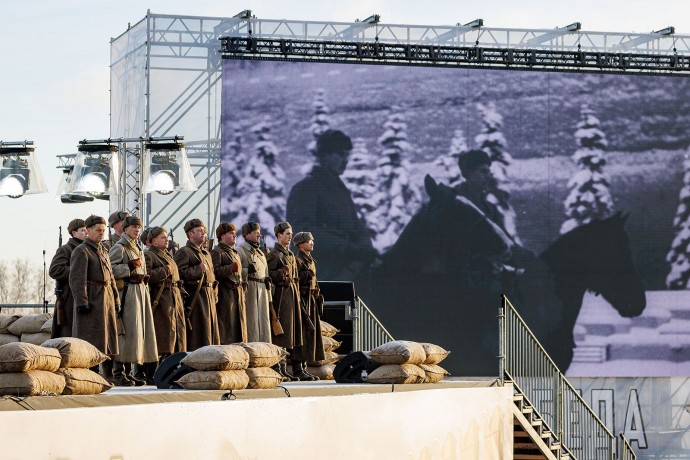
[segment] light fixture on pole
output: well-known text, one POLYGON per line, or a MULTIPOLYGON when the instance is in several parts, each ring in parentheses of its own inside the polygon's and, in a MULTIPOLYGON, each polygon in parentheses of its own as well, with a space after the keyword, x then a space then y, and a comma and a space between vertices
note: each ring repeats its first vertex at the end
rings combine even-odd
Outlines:
POLYGON ((156 192, 162 195, 168 195, 175 191, 195 191, 197 189, 181 136, 172 138, 151 138, 145 143, 144 158, 143 193, 149 193, 156 192))
MULTIPOLYGON (((110 195, 116 195, 118 190, 116 178, 118 174, 118 145, 105 141, 81 141, 74 162, 72 172, 66 180, 67 184, 64 191, 68 195, 82 196, 86 194, 94 198, 108 200, 110 195)), ((74 202, 70 200, 65 202, 74 202)))
POLYGON ((45 193, 47 189, 38 165, 35 160, 34 151, 35 147, 33 141, 8 142, 0 142, 0 196, 7 196, 11 198, 18 198, 26 194, 45 193))

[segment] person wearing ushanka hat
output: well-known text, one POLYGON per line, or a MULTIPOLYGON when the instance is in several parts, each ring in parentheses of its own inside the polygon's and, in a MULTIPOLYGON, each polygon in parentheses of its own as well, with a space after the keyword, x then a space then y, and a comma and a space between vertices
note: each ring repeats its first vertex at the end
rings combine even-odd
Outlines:
POLYGON ((341 131, 328 129, 317 138, 315 151, 316 163, 306 177, 294 185, 289 194, 286 209, 287 219, 297 228, 301 229, 305 228, 310 229, 319 242, 319 266, 324 280, 344 280, 351 281, 371 264, 375 260, 376 254, 366 227, 359 217, 350 192, 340 178, 345 169, 352 146, 350 138, 341 131))
MULTIPOLYGON (((116 315, 120 309, 120 299, 108 254, 101 245, 105 236, 106 220, 99 216, 92 215, 84 220, 87 236, 82 243, 73 250, 70 260, 69 284, 74 300, 74 314, 72 330, 72 336, 89 342, 103 353, 113 358, 119 354, 117 336, 116 315)), ((109 359, 102 364, 103 377, 112 380, 112 366, 109 359)))
POLYGON ((56 297, 51 334, 52 338, 72 336, 73 311, 73 298, 69 283, 70 258, 74 249, 83 242, 87 234, 84 220, 78 218, 70 221, 67 227, 67 230, 70 237, 67 243, 58 248, 51 262, 48 273, 50 277, 54 279, 56 283, 55 288, 56 297))
POLYGON ((185 301, 185 312, 187 319, 187 348, 190 352, 207 345, 220 345, 220 340, 218 322, 216 311, 217 285, 211 255, 204 245, 207 235, 207 229, 202 220, 196 218, 185 222, 184 229, 188 239, 187 244, 179 249, 174 256, 174 260, 178 266, 180 277, 184 284, 184 288, 188 295, 185 301))
POLYGON ((230 223, 220 223, 216 229, 216 235, 218 243, 211 252, 215 276, 219 283, 218 288, 218 299, 216 306, 221 344, 229 344, 248 341, 247 334, 245 294, 247 283, 242 281, 242 268, 241 257, 235 248, 237 227, 230 223))
POLYGON ((257 222, 252 221, 242 224, 241 231, 244 241, 237 250, 240 256, 242 280, 247 283, 247 289, 245 295, 247 336, 249 342, 271 342, 270 304, 272 300, 268 267, 265 254, 259 246, 261 238, 261 225, 257 222))
POLYGON ((123 222, 123 234, 109 252, 114 275, 118 286, 122 306, 120 314, 124 325, 124 333, 118 336, 119 355, 114 363, 114 380, 116 385, 123 386, 153 384, 153 371, 148 375, 135 369, 132 373, 129 366, 136 365, 154 371, 158 357, 152 308, 148 284, 149 276, 146 270, 143 248, 139 240, 143 221, 137 216, 126 216, 123 222))
POLYGON ((131 214, 126 211, 114 211, 108 218, 108 225, 113 230, 109 234, 109 239, 103 242, 103 246, 109 251, 112 246, 120 239, 123 232, 123 226, 125 218, 131 214))
MULTIPOLYGON (((316 261, 311 255, 315 244, 313 235, 309 232, 299 232, 293 236, 293 243, 298 250, 296 257, 301 301, 315 328, 305 330, 305 341, 302 347, 298 348, 294 352, 300 359, 300 361, 309 362, 321 361, 325 359, 325 354, 321 332, 321 318, 323 306, 323 297, 320 293, 317 277, 316 261)), ((305 365, 304 372, 310 375, 305 365)), ((307 320, 302 322, 307 325, 307 320)), ((319 378, 314 376, 315 381, 319 378)))

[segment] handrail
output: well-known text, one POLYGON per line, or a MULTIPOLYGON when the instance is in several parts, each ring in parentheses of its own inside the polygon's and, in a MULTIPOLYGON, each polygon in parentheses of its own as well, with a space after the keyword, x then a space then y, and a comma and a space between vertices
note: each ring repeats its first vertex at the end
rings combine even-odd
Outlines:
MULTIPOLYGON (((541 417, 545 425, 561 443, 562 449, 575 458, 588 459, 615 459, 615 437, 561 372, 506 296, 502 296, 503 301, 499 313, 500 344, 499 353, 499 378, 502 382, 506 379, 510 380, 526 401, 541 417)), ((621 460, 633 460, 637 458, 626 439, 621 445, 621 460)))
POLYGON ((369 351, 387 342, 395 340, 393 337, 386 329, 365 303, 358 297, 356 297, 354 308, 352 309, 351 316, 353 324, 353 351, 369 351))

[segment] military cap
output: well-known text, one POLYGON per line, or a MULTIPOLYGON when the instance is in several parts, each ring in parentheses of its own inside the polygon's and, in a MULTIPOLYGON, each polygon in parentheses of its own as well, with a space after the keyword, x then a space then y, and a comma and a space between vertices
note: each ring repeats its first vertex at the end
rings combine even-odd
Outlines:
POLYGON ((216 235, 217 239, 220 239, 222 235, 227 234, 225 233, 233 232, 233 234, 237 230, 234 224, 230 223, 221 223, 216 229, 216 235))
POLYGON ((490 165, 492 161, 488 154, 482 150, 471 150, 460 155, 458 159, 458 164, 462 174, 466 177, 480 167, 484 165, 490 165))
POLYGON ((328 129, 319 135, 316 141, 316 155, 319 157, 329 153, 348 151, 352 150, 353 146, 350 138, 340 130, 336 130, 328 129))
POLYGON ((104 218, 100 216, 92 215, 88 217, 87 217, 84 222, 85 227, 89 228, 95 226, 93 225, 102 224, 106 225, 106 222, 104 218))
POLYGON ((312 234, 309 232, 298 232, 298 233, 294 235, 292 241, 295 246, 299 246, 301 244, 309 241, 314 239, 312 234))
POLYGON ((116 211, 111 214, 108 219, 108 223, 110 227, 114 226, 117 223, 124 220, 128 215, 129 217, 129 212, 125 211, 116 211))
POLYGON ((186 233, 198 227, 205 227, 205 224, 199 219, 194 218, 190 220, 185 223, 184 228, 185 233, 186 233))
POLYGON ((78 218, 71 221, 70 221, 67 227, 68 233, 71 235, 72 232, 78 230, 78 229, 86 226, 84 220, 82 219, 78 219, 78 218))
POLYGON ((142 221, 139 217, 135 216, 131 215, 133 216, 128 216, 124 219, 123 228, 134 225, 143 226, 143 222, 142 221))
POLYGON ((274 228, 274 234, 276 234, 281 233, 290 228, 292 228, 289 222, 279 222, 274 228))
POLYGON ((242 225, 241 231, 243 236, 244 236, 250 233, 255 230, 260 229, 260 224, 257 222, 250 221, 242 225))

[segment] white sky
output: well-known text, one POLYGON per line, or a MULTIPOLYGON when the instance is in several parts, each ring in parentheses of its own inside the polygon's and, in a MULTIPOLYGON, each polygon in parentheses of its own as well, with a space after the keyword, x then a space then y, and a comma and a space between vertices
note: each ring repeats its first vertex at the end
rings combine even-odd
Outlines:
POLYGON ((27 259, 36 264, 42 263, 42 251, 46 249, 46 258, 48 265, 57 247, 58 225, 64 228, 71 219, 95 213, 105 217, 109 214, 108 203, 104 201, 75 205, 63 204, 54 197, 60 176, 55 155, 75 152, 79 139, 109 138, 109 64, 110 40, 144 17, 149 8, 153 13, 204 16, 232 16, 245 9, 250 9, 258 18, 336 21, 363 19, 374 13, 381 15, 382 22, 391 24, 452 25, 483 17, 485 26, 515 28, 553 28, 579 21, 586 31, 649 32, 673 25, 679 34, 690 34, 690 3, 686 0, 667 0, 660 2, 645 0, 523 0, 445 1, 395 0, 348 1, 306 0, 247 0, 242 2, 201 0, 32 0, 0 2, 0 15, 3 24, 0 28, 0 141, 34 140, 37 158, 49 190, 48 194, 26 196, 15 200, 0 196, 0 260, 27 259))

